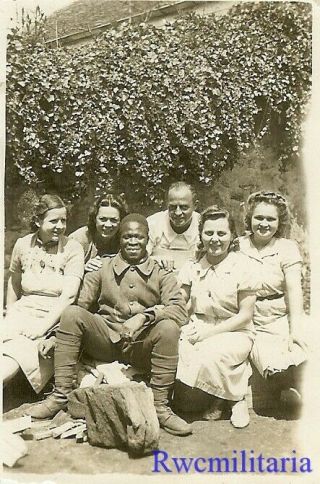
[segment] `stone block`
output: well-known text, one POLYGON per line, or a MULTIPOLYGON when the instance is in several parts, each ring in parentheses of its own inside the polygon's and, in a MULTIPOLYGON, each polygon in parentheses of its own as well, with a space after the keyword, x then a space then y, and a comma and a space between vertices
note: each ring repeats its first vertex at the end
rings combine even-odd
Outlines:
POLYGON ((72 417, 77 419, 81 418, 85 418, 85 404, 86 400, 85 398, 85 394, 84 390, 88 387, 83 387, 85 388, 79 388, 71 392, 68 396, 68 411, 72 417))
POLYGON ((154 406, 152 390, 146 387, 145 383, 130 382, 117 385, 102 385, 95 387, 85 388, 78 390, 84 394, 85 398, 85 411, 87 426, 88 440, 91 445, 101 446, 108 448, 125 448, 130 454, 137 455, 148 454, 153 450, 158 448, 159 440, 159 425, 154 406))

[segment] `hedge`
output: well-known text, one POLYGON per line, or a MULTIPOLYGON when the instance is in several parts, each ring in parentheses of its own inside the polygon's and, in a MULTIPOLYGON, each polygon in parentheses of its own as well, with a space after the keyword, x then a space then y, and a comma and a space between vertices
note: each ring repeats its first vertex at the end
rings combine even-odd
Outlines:
POLYGON ((70 201, 80 197, 95 183, 99 189, 114 185, 124 192, 136 192, 145 203, 161 199, 163 190, 170 181, 178 178, 208 186, 218 178, 223 171, 235 165, 243 153, 268 137, 273 141, 280 170, 287 170, 298 161, 301 144, 301 125, 310 95, 311 81, 311 4, 296 2, 260 2, 242 4, 233 8, 223 17, 190 15, 160 29, 148 24, 122 26, 119 30, 110 30, 93 42, 76 48, 48 48, 36 38, 16 30, 9 36, 7 83, 7 137, 6 180, 8 199, 13 185, 25 183, 40 191, 55 190, 70 201))

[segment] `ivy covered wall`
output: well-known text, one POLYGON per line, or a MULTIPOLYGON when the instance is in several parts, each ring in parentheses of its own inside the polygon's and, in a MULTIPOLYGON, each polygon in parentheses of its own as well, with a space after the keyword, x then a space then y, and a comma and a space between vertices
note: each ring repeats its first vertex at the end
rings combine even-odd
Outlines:
POLYGON ((34 187, 37 192, 56 191, 71 202, 88 193, 90 187, 114 186, 144 204, 157 204, 162 198, 163 192, 172 180, 183 179, 196 183, 199 188, 212 187, 223 172, 235 166, 252 147, 267 143, 273 150, 273 160, 282 173, 297 166, 301 144, 301 124, 310 94, 311 78, 311 4, 295 2, 260 2, 243 4, 231 9, 225 17, 187 17, 161 29, 146 24, 122 26, 119 30, 109 31, 94 42, 75 49, 47 49, 34 34, 24 35, 19 31, 12 32, 8 44, 6 195, 9 203, 13 187, 34 187))
POLYGON ((6 221, 7 225, 5 267, 8 267, 12 247, 18 236, 27 232, 30 210, 37 195, 46 191, 58 193, 74 205, 68 231, 86 222, 88 205, 94 196, 95 188, 102 189, 110 185, 126 193, 132 208, 148 215, 162 204, 164 192, 172 180, 183 179, 192 182, 198 189, 201 207, 214 202, 222 203, 234 212, 239 233, 242 229, 242 203, 250 192, 262 188, 279 190, 288 195, 294 216, 291 235, 301 244, 304 260, 304 276, 305 302, 309 306, 310 272, 305 224, 303 174, 301 169, 302 123, 310 96, 311 76, 312 5, 300 2, 246 2, 230 10, 224 17, 199 17, 195 15, 181 19, 161 29, 148 25, 123 26, 118 30, 109 31, 92 43, 73 49, 48 49, 42 41, 44 29, 42 14, 34 21, 25 22, 23 31, 16 29, 8 38, 7 63, 6 221))

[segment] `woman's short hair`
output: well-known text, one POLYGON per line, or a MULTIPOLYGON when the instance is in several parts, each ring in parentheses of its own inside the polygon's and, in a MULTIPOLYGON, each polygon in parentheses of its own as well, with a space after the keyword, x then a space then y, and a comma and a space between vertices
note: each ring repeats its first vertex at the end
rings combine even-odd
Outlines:
POLYGON ((252 232, 252 219, 253 213, 256 207, 260 203, 265 203, 276 206, 278 213, 279 221, 279 225, 275 237, 282 237, 285 233, 290 221, 290 213, 287 200, 282 194, 276 192, 268 191, 260 191, 251 194, 248 198, 246 203, 245 226, 246 230, 252 232))
POLYGON ((120 221, 128 214, 129 210, 123 195, 121 194, 116 194, 112 192, 107 192, 98 198, 89 209, 88 220, 87 224, 90 235, 94 238, 96 233, 96 218, 100 207, 112 207, 118 209, 120 216, 120 221))
POLYGON ((32 218, 30 223, 30 227, 33 232, 37 231, 39 227, 39 220, 42 220, 45 214, 51 209, 66 208, 66 206, 62 199, 58 195, 50 194, 46 194, 41 196, 37 203, 35 205, 33 209, 33 213, 32 218))
POLYGON ((207 220, 216 220, 221 218, 225 218, 228 222, 231 235, 231 240, 230 245, 228 251, 235 251, 239 250, 239 245, 237 239, 235 224, 233 219, 229 212, 225 209, 221 208, 217 205, 213 205, 208 207, 200 214, 199 229, 199 237, 200 241, 197 248, 196 259, 199 260, 202 258, 205 253, 202 238, 202 233, 204 225, 207 220))

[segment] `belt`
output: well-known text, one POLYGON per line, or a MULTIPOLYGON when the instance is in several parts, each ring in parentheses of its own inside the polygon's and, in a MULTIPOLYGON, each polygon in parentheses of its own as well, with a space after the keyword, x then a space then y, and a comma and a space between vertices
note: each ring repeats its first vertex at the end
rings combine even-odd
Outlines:
POLYGON ((257 301, 272 300, 279 299, 285 296, 283 295, 285 294, 271 294, 273 295, 265 296, 259 296, 257 297, 257 301))

